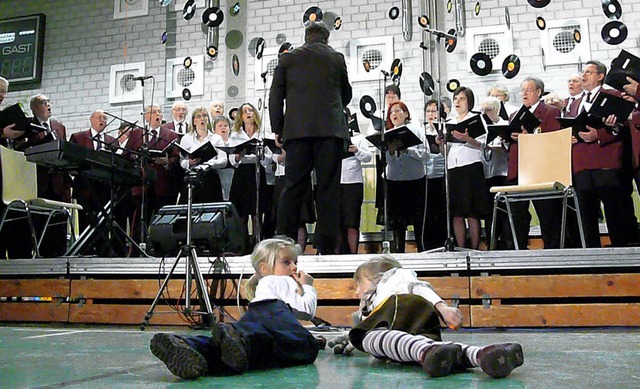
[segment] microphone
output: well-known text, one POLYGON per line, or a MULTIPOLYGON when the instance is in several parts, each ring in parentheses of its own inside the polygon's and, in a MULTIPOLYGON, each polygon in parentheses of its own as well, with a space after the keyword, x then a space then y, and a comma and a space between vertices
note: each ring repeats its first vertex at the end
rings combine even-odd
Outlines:
POLYGON ((390 73, 384 70, 381 70, 381 73, 386 77, 390 77, 390 73))
POLYGON ((261 76, 262 79, 266 79, 266 77, 268 73, 268 71, 264 71, 266 72, 262 72, 260 76, 261 76))
POLYGON ((420 42, 420 43, 419 47, 424 50, 427 51, 425 50, 429 50, 429 49, 425 44, 424 42, 420 42))
POLYGON ((139 81, 143 81, 154 77, 152 76, 140 76, 138 77, 134 77, 133 80, 139 81))

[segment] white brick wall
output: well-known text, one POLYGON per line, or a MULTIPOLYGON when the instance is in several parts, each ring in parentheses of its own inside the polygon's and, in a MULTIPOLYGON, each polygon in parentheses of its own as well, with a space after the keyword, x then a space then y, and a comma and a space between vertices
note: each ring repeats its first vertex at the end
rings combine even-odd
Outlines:
MULTIPOLYGON (((173 101, 165 99, 165 65, 167 54, 175 52, 176 57, 203 54, 206 41, 200 23, 201 8, 191 21, 185 21, 172 5, 167 9, 160 7, 156 0, 149 0, 149 15, 128 19, 113 20, 113 0, 62 0, 52 1, 30 0, 1 0, 0 15, 5 18, 42 12, 47 15, 47 22, 43 80, 39 89, 10 92, 7 101, 26 100, 35 93, 46 93, 54 102, 54 114, 66 124, 70 132, 87 128, 89 115, 94 109, 101 108, 131 120, 138 120, 142 104, 134 103, 113 106, 108 103, 108 80, 110 66, 118 63, 146 61, 146 73, 156 78, 155 102, 168 108, 173 101), (167 25, 176 25, 177 34, 170 31, 168 47, 160 44, 160 38, 167 25), (124 58, 125 35, 128 54, 124 58)), ((600 38, 600 29, 609 20, 603 15, 599 0, 554 0, 545 9, 534 9, 522 0, 491 0, 481 2, 481 13, 476 17, 473 9, 475 2, 466 0, 467 27, 496 25, 504 22, 504 7, 508 7, 511 16, 515 54, 520 57, 522 64, 520 75, 509 81, 498 72, 481 78, 470 72, 466 58, 466 41, 460 38, 455 52, 445 56, 443 83, 454 77, 476 92, 477 97, 483 96, 491 84, 498 83, 506 85, 510 89, 514 102, 519 103, 519 84, 524 77, 531 75, 539 76, 545 81, 548 90, 566 92, 566 77, 577 71, 577 66, 555 66, 543 71, 540 56, 540 41, 534 18, 539 15, 548 21, 571 17, 590 17, 590 34, 582 39, 590 39, 593 57, 608 64, 622 47, 640 56, 640 1, 623 2, 623 21, 629 29, 629 38, 619 46, 608 45, 600 38)), ((366 37, 394 36, 395 56, 402 59, 404 70, 401 85, 403 98, 418 119, 424 97, 417 84, 421 71, 423 50, 419 49, 421 31, 415 20, 426 1, 413 0, 413 41, 403 41, 401 17, 392 22, 387 16, 388 8, 401 3, 383 0, 304 1, 297 0, 248 0, 247 21, 243 48, 255 37, 263 36, 268 47, 278 47, 275 38, 278 33, 284 33, 289 41, 297 47, 303 40, 302 14, 309 6, 317 5, 342 17, 343 29, 332 32, 331 45, 347 56, 349 40, 366 37)), ((227 68, 224 38, 227 31, 225 22, 220 29, 219 58, 205 67, 205 96, 196 96, 188 103, 190 107, 207 104, 213 99, 225 97, 227 68)), ((246 99, 255 104, 263 91, 255 91, 254 69, 256 59, 247 54, 243 70, 246 75, 246 99)), ((358 99, 366 93, 377 99, 378 81, 355 83, 351 110, 358 111, 358 99)), ((453 15, 444 12, 444 30, 454 27, 453 15)), ((220 0, 226 18, 231 0, 220 0)), ((150 99, 152 82, 147 82, 146 99, 150 99)), ((440 0, 439 4, 444 10, 446 1, 440 0)), ((165 109, 165 118, 169 119, 170 111, 165 109)))

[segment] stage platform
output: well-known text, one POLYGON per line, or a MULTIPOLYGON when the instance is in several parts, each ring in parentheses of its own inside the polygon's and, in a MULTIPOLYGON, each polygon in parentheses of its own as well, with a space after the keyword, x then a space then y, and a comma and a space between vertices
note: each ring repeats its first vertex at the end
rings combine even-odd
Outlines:
MULTIPOLYGON (((394 255, 405 267, 416 271, 422 279, 429 281, 443 298, 463 311, 465 318, 464 326, 475 328, 498 327, 561 327, 640 326, 640 248, 536 250, 518 251, 464 251, 412 253, 394 255)), ((141 323, 159 289, 160 284, 176 258, 112 258, 71 257, 51 259, 0 260, 0 322, 32 322, 134 324, 141 323)), ((319 298, 318 316, 335 325, 351 326, 351 313, 357 309, 358 302, 354 297, 355 286, 351 278, 357 266, 375 254, 329 256, 302 255, 299 259, 299 268, 314 276, 319 298)), ((241 293, 239 307, 236 300, 239 280, 243 284, 253 272, 247 256, 219 258, 198 257, 199 266, 209 284, 212 301, 226 315, 220 315, 221 320, 228 321, 238 317, 246 302, 241 293)), ((151 320, 150 325, 178 325, 191 323, 171 309, 184 299, 184 284, 185 262, 184 257, 179 263, 164 295, 151 320)))

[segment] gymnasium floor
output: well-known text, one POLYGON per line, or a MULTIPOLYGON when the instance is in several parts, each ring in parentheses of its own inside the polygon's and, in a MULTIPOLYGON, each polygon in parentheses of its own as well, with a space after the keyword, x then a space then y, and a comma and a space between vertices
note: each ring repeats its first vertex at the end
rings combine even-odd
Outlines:
POLYGON ((154 358, 147 347, 154 332, 188 332, 183 328, 169 328, 149 327, 144 332, 132 327, 98 327, 90 326, 58 327, 34 326, 0 326, 0 387, 7 388, 159 388, 182 387, 259 388, 425 388, 430 387, 445 388, 640 388, 640 329, 599 329, 509 330, 505 331, 469 330, 445 333, 442 338, 480 346, 492 342, 521 342, 525 352, 525 364, 516 370, 509 378, 498 380, 491 379, 478 370, 436 379, 428 378, 419 367, 385 363, 358 352, 352 357, 334 356, 331 350, 321 351, 315 365, 287 369, 251 372, 241 376, 218 378, 201 378, 195 381, 184 381, 172 376, 162 363, 154 358))

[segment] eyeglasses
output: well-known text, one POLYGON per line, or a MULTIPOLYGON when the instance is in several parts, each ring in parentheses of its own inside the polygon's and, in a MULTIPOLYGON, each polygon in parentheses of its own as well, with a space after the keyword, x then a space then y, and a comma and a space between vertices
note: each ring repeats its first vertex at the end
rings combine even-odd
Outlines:
POLYGON ((520 93, 523 94, 532 94, 538 90, 534 89, 521 89, 520 93))
POLYGON ((197 114, 199 115, 195 115, 194 118, 200 119, 201 118, 207 118, 208 120, 208 115, 204 114, 197 114))
POLYGON ((186 112, 189 111, 185 108, 173 108, 173 111, 178 112, 186 112))
POLYGON ((390 113, 393 114, 398 114, 403 113, 406 111, 402 110, 391 110, 390 113))
POLYGON ((45 100, 40 100, 35 103, 42 106, 46 106, 46 105, 51 103, 51 100, 47 99, 43 99, 45 100))
POLYGON ((426 113, 436 113, 438 112, 437 109, 428 109, 427 108, 426 113))

